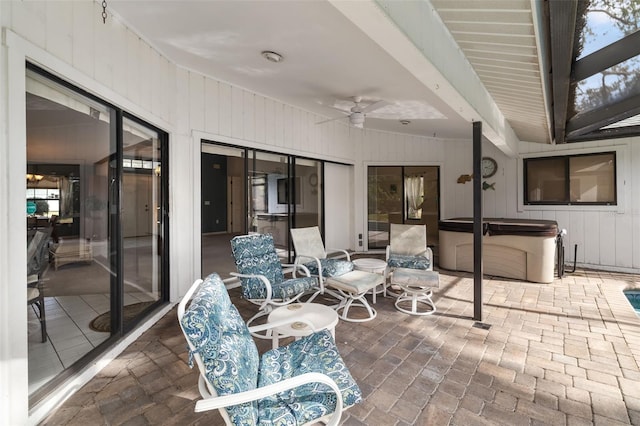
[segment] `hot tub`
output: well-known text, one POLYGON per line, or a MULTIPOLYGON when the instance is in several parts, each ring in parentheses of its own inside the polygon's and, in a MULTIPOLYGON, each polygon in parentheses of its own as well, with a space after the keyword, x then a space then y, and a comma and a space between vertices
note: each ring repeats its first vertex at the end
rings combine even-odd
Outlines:
MULTIPOLYGON (((483 222, 483 270, 484 274, 542 283, 551 283, 554 278, 556 240, 558 229, 556 221, 495 218, 485 218, 483 222)), ((439 222, 439 267, 450 270, 473 272, 473 218, 453 218, 439 222)))

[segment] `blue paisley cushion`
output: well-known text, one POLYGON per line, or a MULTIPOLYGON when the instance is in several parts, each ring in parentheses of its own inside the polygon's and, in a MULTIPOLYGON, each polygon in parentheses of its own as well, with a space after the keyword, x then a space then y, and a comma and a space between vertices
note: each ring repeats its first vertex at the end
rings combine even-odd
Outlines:
MULTIPOLYGON (((245 323, 235 307, 231 302, 223 282, 217 274, 212 274, 204 280, 183 317, 181 323, 196 352, 201 356, 205 368, 204 375, 219 395, 232 394, 256 388, 259 365, 259 357, 257 349, 245 323)), ((258 402, 253 402, 228 407, 226 411, 234 424, 256 424, 258 416, 258 402)))
POLYGON ((414 269, 429 269, 430 265, 430 260, 423 256, 402 255, 396 254, 391 254, 388 259, 387 263, 389 267, 396 267, 414 269))
MULTIPOLYGON (((319 259, 322 269, 322 273, 323 277, 333 277, 342 275, 348 272, 353 271, 354 267, 353 263, 349 261, 337 259, 326 258, 324 259, 319 259)), ((304 264, 309 270, 312 275, 318 275, 318 267, 316 261, 312 261, 304 264)))
MULTIPOLYGON (((289 279, 277 284, 272 284, 272 298, 285 300, 306 292, 310 291, 318 286, 316 277, 297 277, 299 278, 289 279)), ((254 288, 251 292, 245 292, 244 297, 248 299, 262 299, 266 297, 266 291, 263 285, 258 289, 254 288)))
MULTIPOLYGON (((337 384, 341 391, 345 408, 362 401, 360 389, 351 375, 339 354, 333 338, 328 330, 323 330, 304 337, 286 346, 271 350, 262 355, 259 374, 258 385, 263 386, 278 382, 308 372, 318 372, 328 374, 337 384)), ((331 413, 335 410, 336 398, 332 390, 324 384, 310 383, 259 401, 258 406, 260 425, 294 425, 309 422, 331 413)))
MULTIPOLYGON (((269 282, 273 285, 284 281, 284 276, 279 258, 275 250, 274 241, 272 235, 268 234, 253 234, 234 237, 231 241, 232 252, 238 272, 242 274, 257 274, 265 276, 269 282)), ((266 297, 263 283, 260 279, 254 278, 241 278, 244 298, 258 298, 254 296, 262 291, 266 297)))
MULTIPOLYGON (((317 287, 317 280, 313 277, 307 277, 285 280, 280 260, 276 253, 272 234, 253 234, 234 237, 231 241, 232 250, 235 260, 238 272, 242 274, 257 274, 265 276, 271 282, 273 299, 288 299, 317 287)), ((257 278, 241 278, 243 297, 250 300, 255 299, 265 299, 267 295, 264 282, 257 278)))

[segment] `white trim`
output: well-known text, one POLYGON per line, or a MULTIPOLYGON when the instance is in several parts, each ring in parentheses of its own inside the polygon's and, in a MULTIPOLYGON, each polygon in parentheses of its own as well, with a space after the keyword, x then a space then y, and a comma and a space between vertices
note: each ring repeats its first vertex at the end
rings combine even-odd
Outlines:
POLYGON ((202 277, 203 266, 202 261, 202 180, 202 168, 201 164, 202 154, 202 141, 192 131, 192 136, 189 138, 192 157, 193 170, 192 177, 194 184, 192 185, 193 209, 192 213, 193 217, 194 230, 197 232, 198 238, 193 238, 193 258, 192 267, 198 272, 197 277, 202 277))
POLYGON ((550 69, 548 57, 550 57, 547 46, 550 46, 543 27, 545 20, 543 9, 543 2, 536 0, 530 0, 531 4, 532 17, 538 60, 539 70, 541 78, 542 88, 542 92, 545 110, 546 126, 548 130, 548 135, 550 143, 554 143, 552 127, 548 124, 553 122, 552 116, 551 85, 550 79, 551 74, 546 71, 550 69))
POLYGON ((27 262, 25 228, 15 225, 25 222, 24 204, 26 163, 26 131, 25 78, 24 57, 21 50, 9 45, 10 32, 5 29, 3 51, 6 56, 6 75, 3 79, 7 85, 2 104, 6 103, 6 125, 0 145, 5 147, 7 155, 0 158, 2 173, 1 177, 2 185, 0 189, 2 197, 0 202, 3 246, 4 255, 0 259, 0 269, 2 273, 2 280, 0 300, 0 322, 2 329, 0 336, 0 363, 2 367, 0 381, 0 407, 4 421, 8 424, 23 424, 28 415, 28 360, 27 323, 26 266, 27 262))
POLYGON ((346 164, 351 165, 355 164, 355 160, 352 158, 337 157, 320 153, 313 153, 283 146, 276 146, 272 144, 257 142, 198 130, 192 130, 191 135, 200 142, 204 139, 215 143, 216 142, 232 145, 244 148, 262 150, 278 154, 287 155, 292 155, 322 161, 327 161, 342 164, 346 164))

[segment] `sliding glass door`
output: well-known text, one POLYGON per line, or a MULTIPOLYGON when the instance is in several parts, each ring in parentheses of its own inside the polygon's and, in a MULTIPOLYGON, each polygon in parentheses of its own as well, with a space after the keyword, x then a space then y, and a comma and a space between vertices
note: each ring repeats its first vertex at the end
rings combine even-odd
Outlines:
POLYGON ((203 142, 201 146, 201 172, 202 276, 215 272, 223 278, 230 278, 230 273, 236 271, 230 248, 230 240, 237 235, 251 233, 267 233, 273 236, 277 251, 283 261, 292 261, 292 250, 290 232, 291 227, 319 226, 322 230, 323 220, 323 197, 322 190, 323 162, 281 154, 213 143, 203 142))
POLYGON ((322 175, 322 162, 313 160, 296 158, 295 161, 294 174, 291 178, 292 188, 294 194, 293 198, 296 202, 292 204, 293 210, 293 227, 297 228, 315 226, 322 228, 322 183, 321 179, 322 175))
POLYGON ((402 215, 403 207, 402 196, 403 192, 402 167, 372 167, 368 167, 368 250, 385 248, 389 240, 389 223, 402 223, 402 215))
POLYGON ((257 151, 249 151, 247 182, 249 189, 248 217, 250 225, 250 232, 255 232, 263 234, 271 234, 281 257, 287 258, 288 246, 288 234, 290 215, 292 211, 292 204, 300 201, 300 193, 299 188, 290 187, 289 172, 289 165, 287 156, 257 151))
POLYGON ((228 278, 230 272, 237 271, 231 253, 230 240, 235 236, 246 233, 247 213, 247 197, 245 191, 245 149, 202 143, 201 150, 201 244, 202 276, 205 277, 214 272, 218 273, 222 278, 228 278))
POLYGON ((369 166, 368 171, 368 250, 385 248, 389 240, 389 223, 402 223, 425 224, 427 228, 427 241, 430 246, 438 246, 439 194, 439 168, 435 166, 369 166))
POLYGON ((163 170, 167 166, 162 161, 162 154, 161 136, 158 131, 130 118, 123 118, 124 143, 123 148, 121 228, 123 244, 122 248, 123 274, 123 305, 126 307, 123 314, 123 320, 125 327, 136 320, 143 311, 162 298, 162 248, 164 239, 163 220, 163 201, 162 182, 163 170))
POLYGON ((29 387, 31 404, 35 404, 67 377, 84 366, 110 344, 115 342, 153 308, 168 300, 167 221, 167 134, 111 105, 30 64, 26 76, 27 173, 26 178, 26 227, 28 271, 27 284, 28 299, 29 387))

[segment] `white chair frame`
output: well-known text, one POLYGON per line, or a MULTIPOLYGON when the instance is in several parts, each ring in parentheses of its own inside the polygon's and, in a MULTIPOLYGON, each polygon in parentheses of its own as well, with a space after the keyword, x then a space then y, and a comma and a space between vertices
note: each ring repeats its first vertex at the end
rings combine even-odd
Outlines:
MULTIPOLYGON (((426 229, 426 225, 422 224, 394 224, 390 224, 389 239, 389 243, 386 248, 386 261, 388 262, 391 254, 396 253, 405 255, 420 256, 426 257, 429 261, 429 268, 425 270, 433 271, 433 251, 427 244, 426 229), (405 244, 407 239, 409 239, 409 244, 405 244)), ((384 295, 386 298, 387 290, 388 278, 395 268, 387 266, 384 274, 385 280, 384 295)), ((397 296, 392 291, 390 294, 397 296)))
MULTIPOLYGON (((233 426, 225 407, 253 401, 310 383, 322 383, 330 387, 336 395, 336 408, 333 413, 305 424, 310 425, 320 422, 324 422, 329 426, 335 426, 339 424, 344 409, 342 395, 336 382, 327 375, 320 373, 307 373, 287 379, 274 384, 231 395, 218 396, 215 390, 204 375, 205 370, 203 361, 199 353, 193 352, 193 357, 200 371, 198 385, 199 391, 203 399, 196 402, 195 412, 201 412, 218 409, 227 426, 233 426)), ((195 351, 195 349, 189 340, 182 325, 182 321, 188 302, 204 280, 197 279, 178 304, 177 313, 179 324, 191 351, 195 351)), ((302 318, 291 318, 252 327, 247 327, 252 334, 300 321, 306 323, 312 331, 316 331, 312 323, 302 318)))
POLYGON ((336 259, 346 258, 346 261, 351 262, 351 258, 348 250, 335 248, 326 249, 319 230, 317 226, 302 228, 295 228, 291 229, 291 234, 296 254, 295 264, 301 264, 301 262, 312 261, 316 263, 318 271, 318 278, 320 285, 320 290, 319 294, 328 294, 337 299, 338 303, 332 306, 338 312, 341 319, 351 322, 362 322, 371 320, 375 318, 377 314, 374 308, 371 307, 365 297, 366 293, 372 290, 375 292, 375 287, 361 292, 355 291, 353 287, 339 283, 339 278, 325 277, 322 270, 321 259, 328 259, 328 253, 341 253, 336 259), (356 319, 348 316, 348 312, 351 307, 359 307, 365 309, 368 316, 363 319, 356 319))

